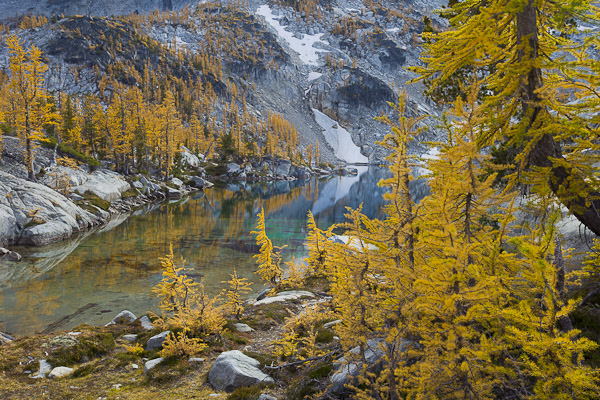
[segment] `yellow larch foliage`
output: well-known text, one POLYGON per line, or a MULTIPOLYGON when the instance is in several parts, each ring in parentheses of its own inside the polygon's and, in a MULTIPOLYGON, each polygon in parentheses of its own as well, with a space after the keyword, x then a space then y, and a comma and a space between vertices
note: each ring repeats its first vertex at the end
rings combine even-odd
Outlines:
POLYGON ((226 299, 225 307, 239 320, 244 310, 244 303, 243 296, 252 290, 250 286, 252 284, 245 278, 239 278, 235 269, 234 270, 233 274, 230 274, 230 280, 221 282, 229 286, 223 292, 223 294, 226 299))
POLYGON ((37 145, 36 141, 43 138, 43 125, 53 123, 54 115, 51 111, 51 105, 48 101, 48 96, 44 84, 44 77, 47 67, 42 61, 42 54, 40 49, 32 45, 27 51, 23 48, 19 39, 12 35, 5 40, 9 50, 10 60, 9 68, 10 72, 10 78, 8 84, 9 102, 8 113, 19 135, 25 142, 25 161, 29 179, 35 180, 33 164, 35 155, 34 149, 37 145))
POLYGON ((256 218, 258 218, 256 230, 251 232, 251 234, 255 235, 257 244, 260 245, 260 253, 253 256, 255 258, 258 265, 258 269, 257 274, 259 274, 263 280, 270 284, 272 287, 276 287, 281 278, 283 272, 280 265, 281 263, 281 251, 284 247, 278 247, 274 246, 266 233, 265 218, 264 208, 261 211, 256 218))

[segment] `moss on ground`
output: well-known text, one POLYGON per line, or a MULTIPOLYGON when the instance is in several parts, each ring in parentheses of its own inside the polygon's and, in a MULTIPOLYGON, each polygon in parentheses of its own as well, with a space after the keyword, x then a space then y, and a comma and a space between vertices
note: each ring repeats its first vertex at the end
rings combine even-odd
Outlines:
POLYGON ((110 207, 111 203, 99 197, 99 196, 88 190, 83 194, 83 198, 92 205, 97 207, 105 211, 107 211, 110 207))

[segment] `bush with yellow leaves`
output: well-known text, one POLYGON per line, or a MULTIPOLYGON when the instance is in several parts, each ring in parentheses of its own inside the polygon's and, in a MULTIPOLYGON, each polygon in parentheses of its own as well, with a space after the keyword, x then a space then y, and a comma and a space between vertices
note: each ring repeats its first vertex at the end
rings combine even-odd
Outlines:
POLYGON ((180 332, 179 334, 170 336, 163 346, 165 355, 186 355, 198 353, 207 346, 202 343, 200 338, 204 338, 221 332, 226 322, 223 313, 223 307, 217 307, 218 297, 210 298, 206 293, 203 285, 190 278, 183 272, 183 268, 176 266, 171 245, 169 254, 160 260, 163 268, 163 279, 153 289, 160 299, 159 305, 161 312, 160 316, 156 315, 155 324, 164 328, 168 328, 180 332))
POLYGON ((193 356, 203 351, 207 346, 207 344, 203 342, 198 338, 191 338, 186 335, 189 329, 185 329, 175 334, 171 332, 166 338, 163 344, 163 348, 160 353, 161 356, 166 358, 171 357, 175 357, 180 358, 193 356))

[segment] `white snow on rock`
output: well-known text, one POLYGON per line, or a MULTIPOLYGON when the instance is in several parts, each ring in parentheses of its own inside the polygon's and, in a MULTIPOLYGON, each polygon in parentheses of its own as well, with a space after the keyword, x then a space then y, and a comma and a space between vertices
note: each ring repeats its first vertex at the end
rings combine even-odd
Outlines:
POLYGON ((315 120, 324 131, 323 133, 327 142, 332 148, 336 157, 349 163, 368 163, 369 159, 360 153, 360 148, 353 142, 352 137, 348 131, 340 126, 337 122, 318 110, 312 109, 315 116, 315 120))
POLYGON ((302 35, 302 39, 295 37, 293 33, 286 30, 284 26, 281 25, 278 18, 277 19, 268 5, 263 5, 257 9, 257 14, 264 17, 265 21, 275 29, 280 37, 286 41, 291 49, 298 53, 299 57, 305 64, 318 66, 318 53, 328 51, 321 49, 314 48, 314 44, 318 42, 325 43, 321 38, 323 34, 308 35, 306 34, 302 35))
POLYGON ((315 216, 325 210, 329 209, 349 194, 352 186, 360 181, 360 176, 367 172, 368 172, 368 166, 357 166, 356 168, 358 171, 357 175, 351 176, 342 176, 334 177, 328 180, 323 187, 319 189, 319 196, 314 204, 311 208, 311 211, 315 216))

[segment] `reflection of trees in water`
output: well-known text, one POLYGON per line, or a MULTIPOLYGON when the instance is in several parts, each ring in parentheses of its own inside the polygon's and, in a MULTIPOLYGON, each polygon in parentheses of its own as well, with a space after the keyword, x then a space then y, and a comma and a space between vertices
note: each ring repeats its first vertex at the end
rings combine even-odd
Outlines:
MULTIPOLYGON (((177 262, 186 268, 189 275, 198 278, 203 277, 207 290, 214 295, 220 291, 222 281, 226 281, 235 266, 239 275, 257 283, 258 279, 254 274, 255 265, 251 255, 257 251, 256 243, 249 233, 254 227, 258 210, 263 206, 267 215, 267 230, 277 245, 289 244, 285 258, 302 253, 307 211, 316 203, 330 179, 310 181, 302 187, 296 182, 276 182, 253 185, 230 185, 226 188, 216 188, 194 194, 183 202, 154 204, 135 211, 128 219, 114 222, 98 230, 68 241, 42 248, 25 250, 26 260, 11 271, 0 266, 0 313, 6 329, 19 332, 42 330, 49 324, 89 303, 99 303, 98 307, 88 309, 82 317, 73 319, 72 324, 84 322, 105 323, 110 314, 101 314, 102 309, 117 312, 125 307, 136 313, 149 311, 156 302, 149 289, 160 279, 160 264, 158 258, 164 256, 172 242, 177 262)), ((336 202, 327 206, 316 216, 321 227, 343 220, 346 206, 357 207, 362 201, 366 212, 375 217, 381 206, 381 189, 376 184, 382 176, 378 170, 370 170, 360 176, 336 202)), ((254 284, 255 291, 261 288, 261 284, 254 284)))

